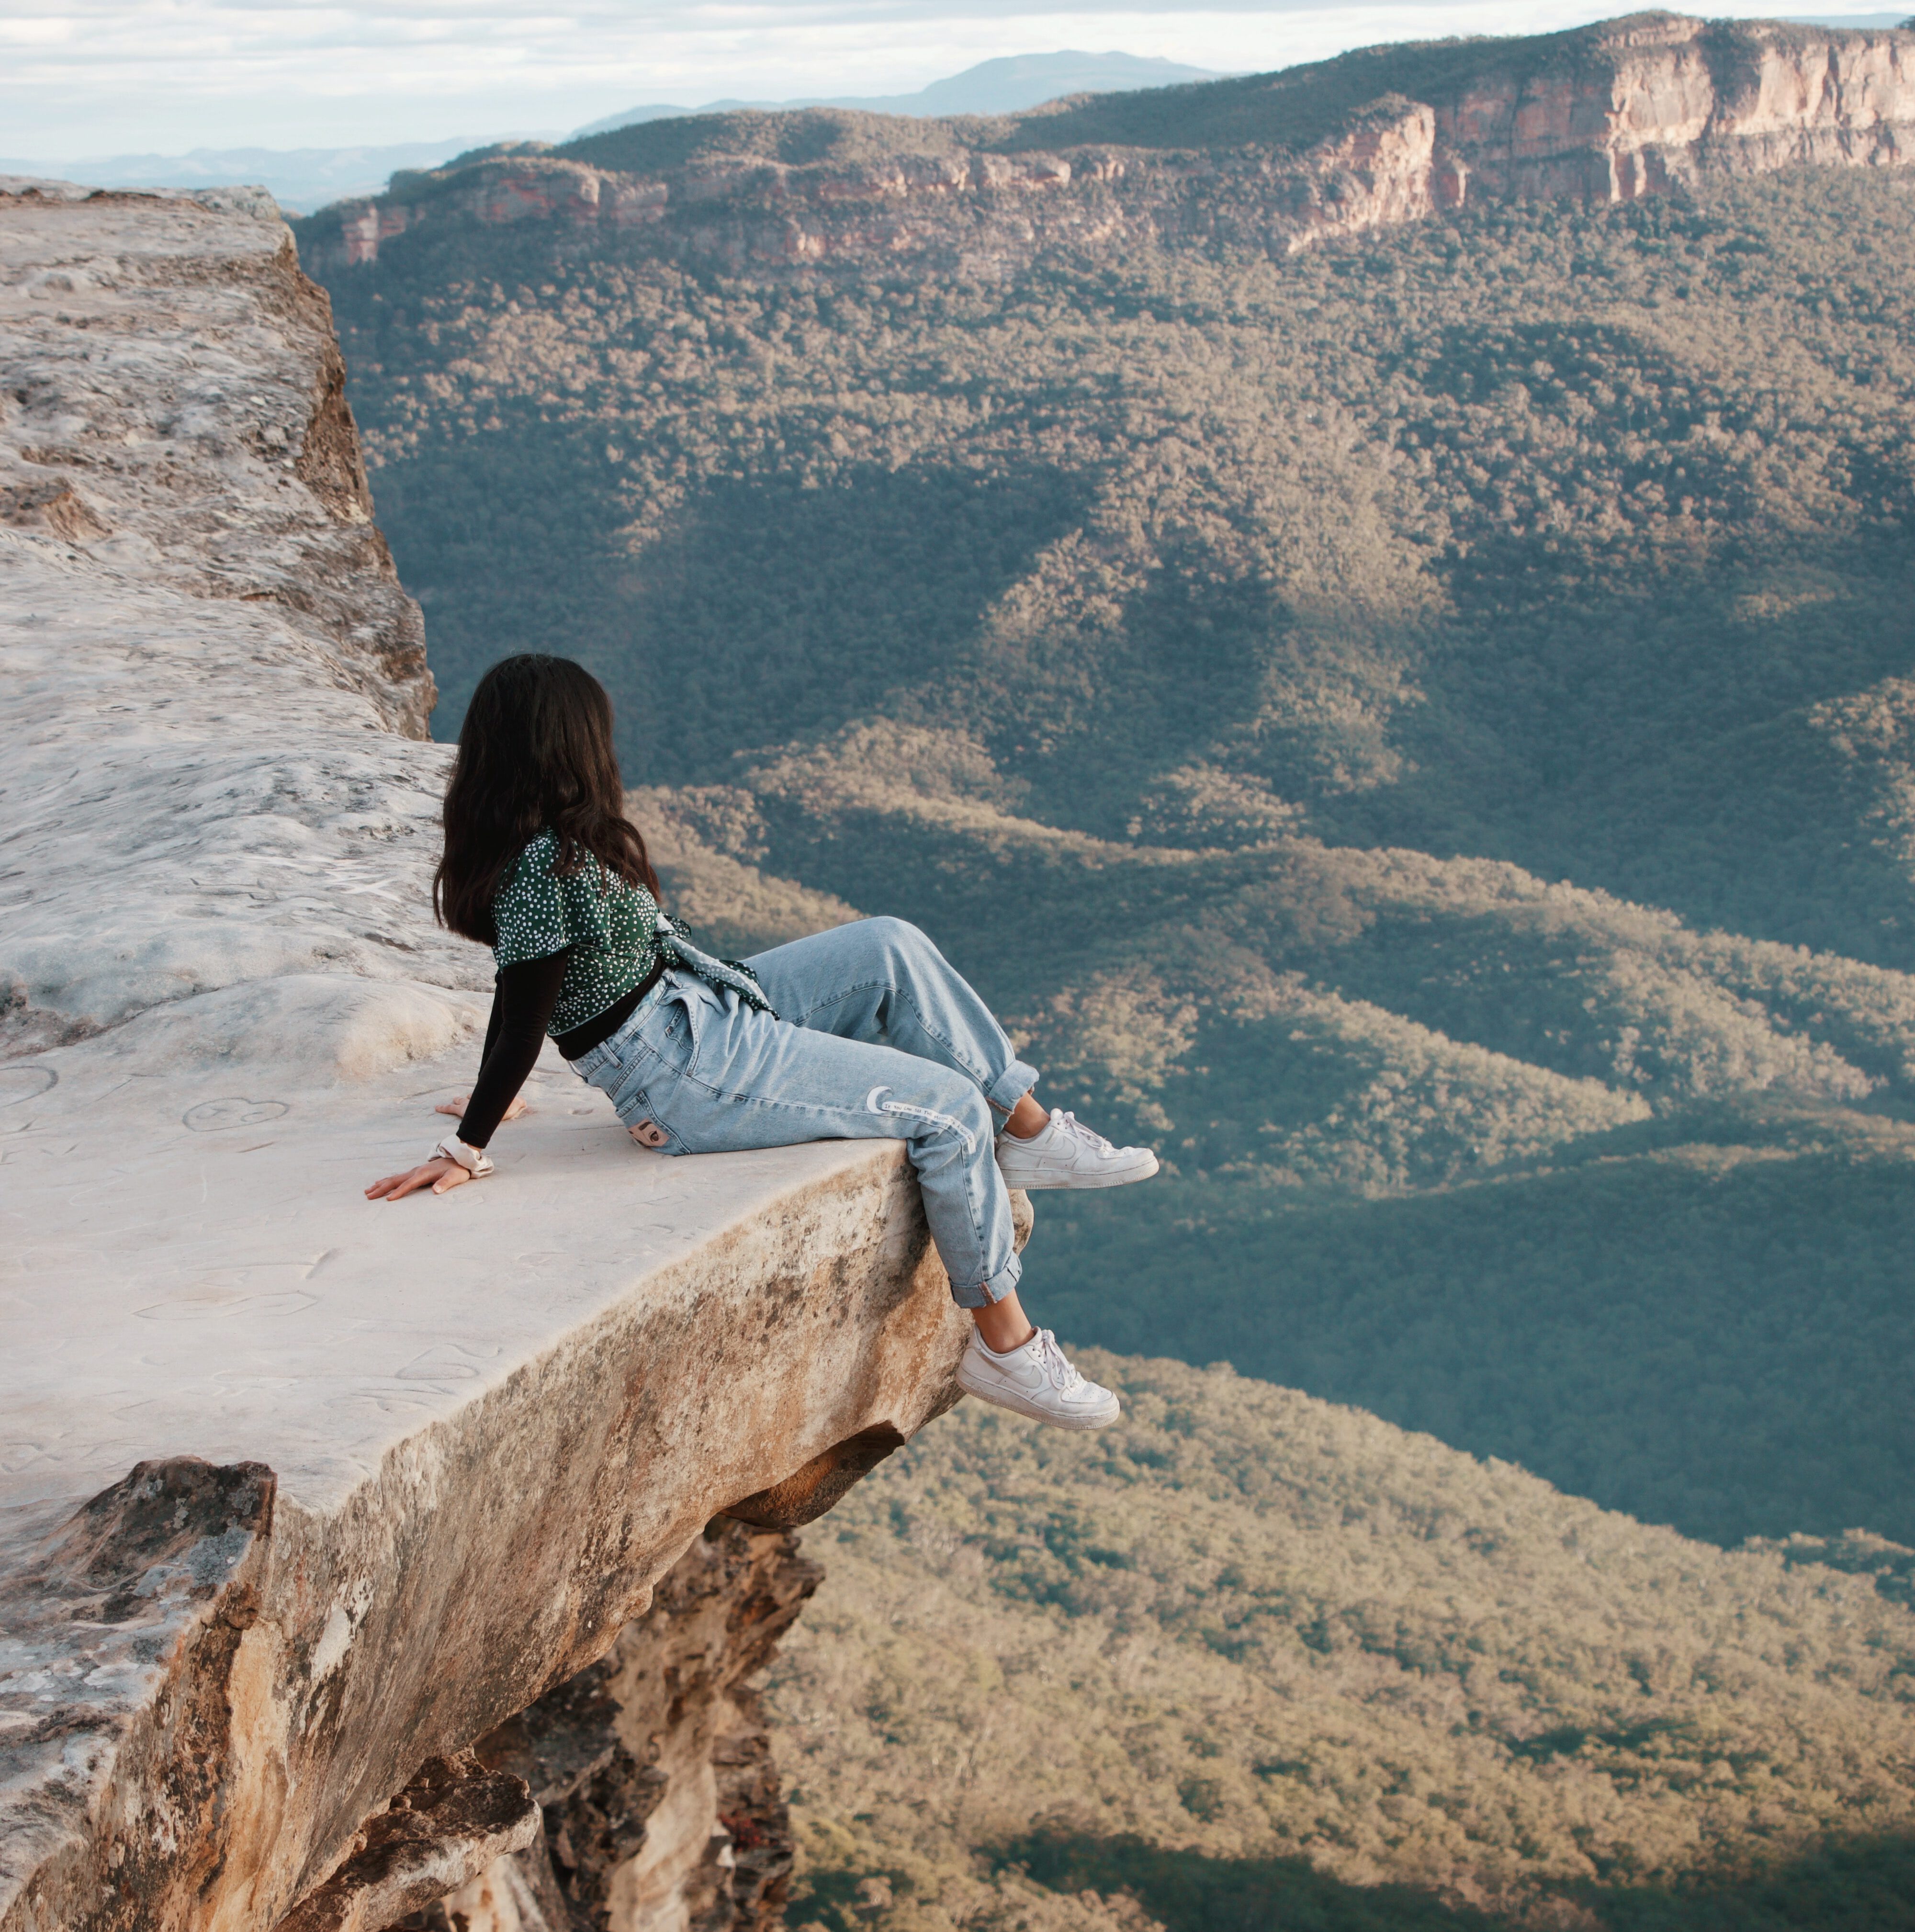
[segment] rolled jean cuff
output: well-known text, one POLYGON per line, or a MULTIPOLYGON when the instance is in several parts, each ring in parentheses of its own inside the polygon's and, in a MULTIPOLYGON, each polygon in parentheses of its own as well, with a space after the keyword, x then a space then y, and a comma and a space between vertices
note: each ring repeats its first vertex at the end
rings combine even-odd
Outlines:
POLYGON ((1020 1256, 1013 1253, 1002 1269, 981 1285, 960 1286, 954 1279, 951 1283, 953 1300, 962 1309, 973 1310, 993 1305, 1014 1291, 1021 1278, 1022 1265, 1020 1256))
POLYGON ((1037 1069, 1015 1059, 984 1093, 987 1103, 1007 1114, 1014 1110, 1019 1101, 1034 1087, 1039 1076, 1037 1069))

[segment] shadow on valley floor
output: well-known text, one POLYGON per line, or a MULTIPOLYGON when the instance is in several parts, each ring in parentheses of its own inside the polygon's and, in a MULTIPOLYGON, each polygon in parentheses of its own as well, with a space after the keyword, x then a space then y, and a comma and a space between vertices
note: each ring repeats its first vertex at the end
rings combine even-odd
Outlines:
POLYGON ((889 694, 951 673, 988 608, 1029 571, 1038 553, 1081 520, 1089 496, 1086 480, 1033 464, 986 473, 955 465, 889 468, 872 464, 822 487, 796 474, 711 479, 655 541, 634 555, 599 561, 598 634, 582 653, 610 688, 619 713, 619 754, 627 769, 673 784, 729 778, 735 751, 834 729, 882 706, 889 694))
POLYGON ((999 1856, 999 1867, 1015 1865, 1052 1892, 1128 1893, 1172 1932, 1491 1932, 1506 1922, 1464 1906, 1451 1906, 1429 1892, 1406 1885, 1359 1887, 1316 1870, 1303 1858, 1233 1859, 1159 1849, 1134 1838, 1035 1837, 1006 1847, 999 1856))
POLYGON ((1035 465, 986 476, 958 466, 860 470, 822 488, 795 475, 708 479, 647 542, 633 544, 623 478, 604 430, 517 421, 447 451, 393 461, 379 472, 379 514, 407 584, 426 608, 442 698, 433 726, 442 739, 455 735, 472 688, 486 665, 514 650, 541 647, 579 658, 604 680, 618 710, 620 760, 634 782, 688 784, 731 778, 733 752, 834 728, 954 667, 987 610, 1029 568, 1038 552, 1081 518, 1087 488, 1082 480, 1035 465))
POLYGON ((1047 1196, 1026 1267, 1032 1305, 1064 1337, 1125 1353, 1173 1354, 1196 1365, 1227 1360, 1240 1372, 1363 1408, 1475 1454, 1515 1461, 1571 1493, 1726 1546, 1752 1535, 1832 1534, 1855 1526, 1915 1544, 1915 1412, 1908 1401, 1915 1347, 1905 1317, 1909 1255, 1915 1250, 1915 1172, 1904 1159, 1870 1155, 1836 1144, 1688 1148, 1415 1197, 1284 1208, 1277 1190, 1182 1178, 1103 1196, 1047 1196))
MULTIPOLYGON (((1128 1892, 1173 1932, 1485 1932, 1515 1923, 1574 1922, 1565 1920, 1515 1921, 1445 1904, 1430 1893, 1407 1886, 1353 1886, 1316 1871, 1302 1858, 1233 1860, 1157 1849, 1134 1838, 1035 1838, 1004 1850, 999 1865, 1014 1864, 1053 1892, 1128 1892)), ((1565 1893, 1607 1932, 1901 1932, 1915 1925, 1915 1844, 1897 1838, 1821 1848, 1761 1875, 1677 1888, 1592 1886, 1565 1893)))

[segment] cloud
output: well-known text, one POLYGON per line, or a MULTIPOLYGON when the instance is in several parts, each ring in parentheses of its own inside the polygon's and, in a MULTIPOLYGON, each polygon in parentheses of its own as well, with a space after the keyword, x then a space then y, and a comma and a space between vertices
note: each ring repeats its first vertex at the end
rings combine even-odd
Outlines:
POLYGON ((1362 44, 1461 32, 1530 33, 1573 24, 1615 10, 1565 0, 1390 0, 1331 8, 1308 0, 1209 0, 1181 8, 1158 0, 1045 0, 1035 13, 1017 0, 569 0, 541 9, 505 0, 418 0, 274 4, 268 0, 0 0, 0 122, 7 149, 57 160, 103 153, 253 145, 278 147, 431 140, 568 128, 640 101, 904 92, 996 55, 1074 47, 1158 56, 1231 71, 1278 67, 1362 44))

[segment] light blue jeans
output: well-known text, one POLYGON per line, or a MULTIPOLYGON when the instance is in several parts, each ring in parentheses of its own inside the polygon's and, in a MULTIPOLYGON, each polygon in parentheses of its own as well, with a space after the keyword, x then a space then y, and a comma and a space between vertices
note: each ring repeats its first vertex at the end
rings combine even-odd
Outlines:
POLYGON ((628 1128, 652 1122, 672 1154, 733 1151, 829 1138, 901 1138, 921 1184, 928 1225, 959 1306, 975 1309, 1003 1298, 1020 1280, 1007 1190, 995 1161, 993 1105, 1007 1113, 1037 1079, 979 997, 920 930, 899 920, 874 917, 763 952, 748 961, 779 1016, 775 1019, 688 971, 670 969, 617 1032, 574 1062, 576 1071, 608 1094, 628 1128))

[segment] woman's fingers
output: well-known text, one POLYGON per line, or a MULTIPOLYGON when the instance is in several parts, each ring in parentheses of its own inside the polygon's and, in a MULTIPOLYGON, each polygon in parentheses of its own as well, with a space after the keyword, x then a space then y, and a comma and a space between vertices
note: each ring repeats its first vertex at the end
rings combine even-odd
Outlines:
POLYGON ((366 1198, 395 1201, 421 1189, 431 1186, 435 1192, 443 1192, 471 1178, 459 1163, 439 1158, 402 1173, 384 1178, 365 1190, 366 1198))

